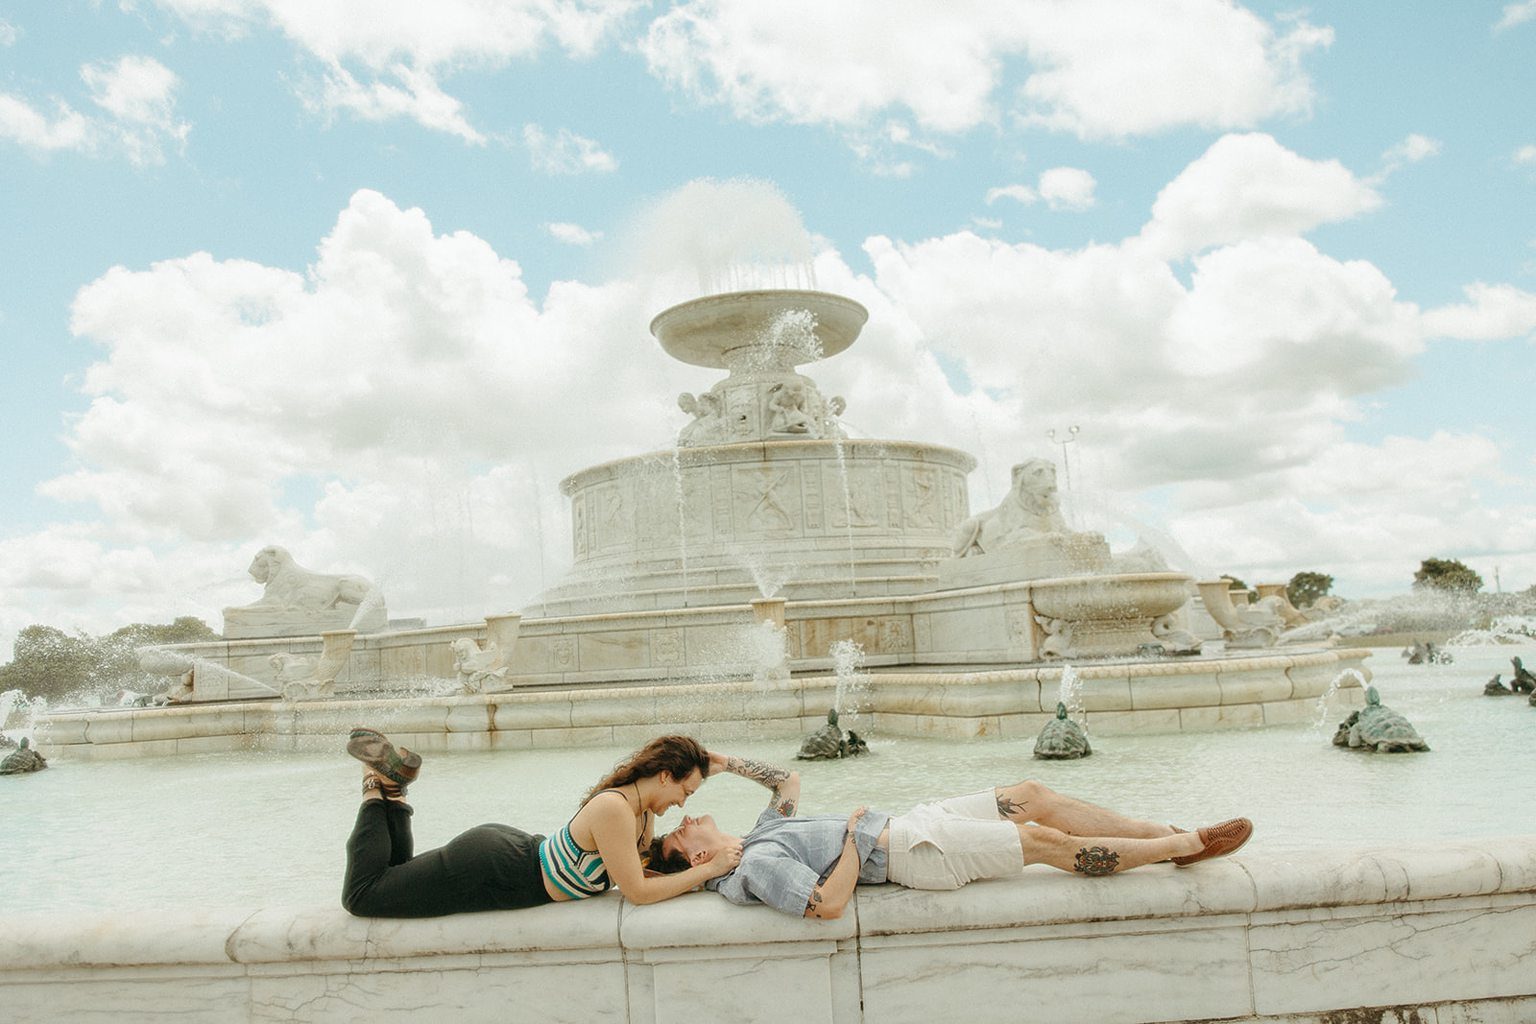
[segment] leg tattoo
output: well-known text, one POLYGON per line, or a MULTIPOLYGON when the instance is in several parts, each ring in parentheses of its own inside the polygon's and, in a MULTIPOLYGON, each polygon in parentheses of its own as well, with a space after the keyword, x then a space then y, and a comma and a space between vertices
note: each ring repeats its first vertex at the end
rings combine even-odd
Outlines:
POLYGON ((1026 805, 1003 794, 997 794, 996 803, 999 815, 1005 818, 1010 818, 1017 814, 1022 815, 1026 805))
POLYGON ((1081 848, 1077 853, 1074 860, 1074 871, 1091 877, 1104 876, 1114 873, 1118 867, 1119 855, 1103 846, 1081 848))

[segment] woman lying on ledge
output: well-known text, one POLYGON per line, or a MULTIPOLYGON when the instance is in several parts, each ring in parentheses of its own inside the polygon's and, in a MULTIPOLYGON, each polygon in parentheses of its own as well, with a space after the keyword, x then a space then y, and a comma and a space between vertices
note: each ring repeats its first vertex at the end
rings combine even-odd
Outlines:
POLYGON ((412 808, 404 800, 406 788, 418 776, 422 758, 371 729, 352 729, 346 751, 364 764, 363 801, 349 841, 342 904, 351 914, 367 917, 426 917, 468 912, 519 908, 598 895, 615 884, 633 902, 646 904, 668 899, 732 870, 740 862, 740 845, 731 846, 677 875, 647 877, 639 853, 651 843, 656 816, 684 803, 703 783, 710 770, 709 752, 688 736, 664 736, 651 741, 619 765, 587 794, 575 816, 552 836, 533 835, 507 825, 488 824, 469 829, 440 848, 413 857, 412 808))

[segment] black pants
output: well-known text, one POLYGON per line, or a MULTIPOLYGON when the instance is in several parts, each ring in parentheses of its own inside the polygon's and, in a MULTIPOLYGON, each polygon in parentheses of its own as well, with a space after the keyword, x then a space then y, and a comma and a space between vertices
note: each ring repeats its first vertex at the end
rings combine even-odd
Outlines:
POLYGON ((390 800, 364 800, 347 845, 347 865, 341 904, 354 915, 368 917, 428 917, 467 912, 522 908, 552 901, 544 888, 537 847, 544 837, 501 824, 480 825, 461 834, 442 847, 414 857, 409 805, 390 800))

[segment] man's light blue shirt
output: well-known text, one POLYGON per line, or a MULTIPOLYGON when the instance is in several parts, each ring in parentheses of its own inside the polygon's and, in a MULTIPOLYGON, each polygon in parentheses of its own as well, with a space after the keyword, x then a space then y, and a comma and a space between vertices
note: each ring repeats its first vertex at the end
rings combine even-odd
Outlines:
MULTIPOLYGON (((707 881, 704 885, 738 904, 764 903, 789 914, 803 916, 814 889, 832 869, 842 854, 847 816, 784 817, 771 807, 762 812, 751 832, 744 838, 742 861, 735 870, 719 878, 707 881)), ((867 811, 858 821, 854 833, 860 859, 859 883, 878 883, 886 881, 886 851, 877 847, 877 839, 891 818, 887 812, 867 811)))

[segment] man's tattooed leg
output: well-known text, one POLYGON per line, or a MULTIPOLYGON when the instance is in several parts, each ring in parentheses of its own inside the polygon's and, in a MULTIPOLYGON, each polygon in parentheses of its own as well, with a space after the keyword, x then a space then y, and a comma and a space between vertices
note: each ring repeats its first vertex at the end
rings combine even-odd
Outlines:
POLYGON ((1079 848, 1074 860, 1074 870, 1087 876, 1104 876, 1114 873, 1118 867, 1119 855, 1103 846, 1079 848))
POLYGON ((996 798, 996 804, 999 815, 1005 818, 1012 818, 1016 815, 1023 816, 1025 809, 1025 804, 1011 798, 1001 791, 996 798))

